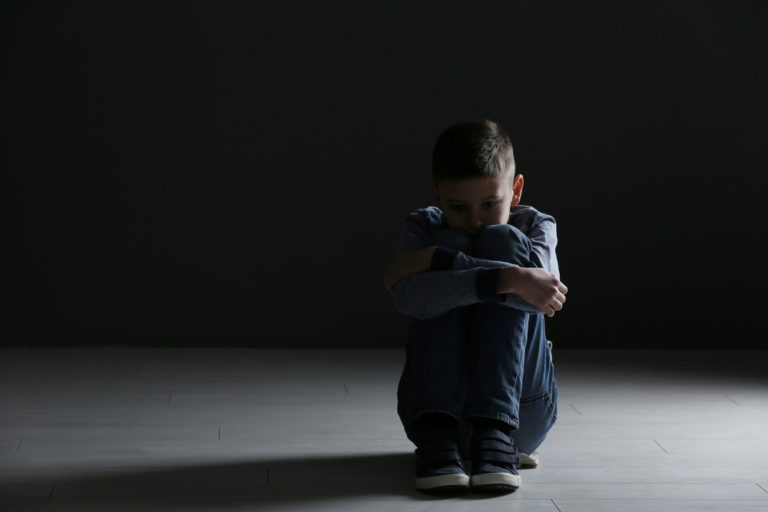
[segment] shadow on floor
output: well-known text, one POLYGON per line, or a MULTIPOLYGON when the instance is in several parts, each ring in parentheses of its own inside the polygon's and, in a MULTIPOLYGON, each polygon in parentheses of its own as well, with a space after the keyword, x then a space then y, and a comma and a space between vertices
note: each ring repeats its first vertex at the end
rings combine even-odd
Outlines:
MULTIPOLYGON (((377 499, 398 496, 422 500, 441 499, 413 490, 413 453, 401 453, 256 460, 252 462, 121 470, 112 469, 72 470, 60 473, 46 470, 45 475, 5 478, 0 489, 0 501, 15 505, 14 510, 22 510, 21 506, 50 501, 51 506, 84 504, 104 510, 133 509, 162 506, 195 508, 234 507, 244 505, 299 505, 303 502, 315 502, 329 500, 370 498, 377 499)), ((464 494, 467 499, 483 499, 487 496, 464 494)))

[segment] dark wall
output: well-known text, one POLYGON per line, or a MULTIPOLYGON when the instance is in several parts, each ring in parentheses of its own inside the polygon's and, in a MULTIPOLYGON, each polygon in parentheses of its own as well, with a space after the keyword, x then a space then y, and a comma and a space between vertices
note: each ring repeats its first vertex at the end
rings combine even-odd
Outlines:
POLYGON ((406 320, 394 311, 382 281, 384 267, 394 257, 401 224, 409 210, 429 204, 429 157, 437 132, 454 121, 489 117, 509 131, 526 184, 523 200, 558 218, 562 277, 570 289, 566 308, 548 323, 549 337, 562 347, 763 347, 766 159, 766 6, 760 2, 534 2, 366 4, 304 2, 263 8, 260 4, 95 2, 69 6, 27 2, 4 8, 4 113, 7 129, 3 192, 7 305, 3 343, 101 343, 379 346, 403 344, 406 320))

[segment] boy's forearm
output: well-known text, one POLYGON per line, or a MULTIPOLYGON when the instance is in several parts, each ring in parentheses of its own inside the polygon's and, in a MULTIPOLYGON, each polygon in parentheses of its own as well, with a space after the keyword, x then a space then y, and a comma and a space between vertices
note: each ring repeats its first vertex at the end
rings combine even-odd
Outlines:
POLYGON ((395 261, 386 269, 385 284, 390 290, 400 281, 415 274, 430 271, 486 269, 510 266, 510 263, 473 257, 462 252, 448 248, 434 245, 398 255, 395 261))
POLYGON ((394 262, 386 269, 385 278, 385 284, 387 288, 391 290, 394 286, 404 279, 412 275, 430 270, 433 258, 436 249, 435 245, 421 249, 398 255, 394 262))
POLYGON ((443 269, 464 270, 478 270, 478 278, 481 282, 475 285, 481 302, 490 302, 494 301, 508 307, 529 313, 536 314, 543 313, 540 309, 526 301, 515 292, 516 286, 509 288, 510 278, 516 281, 517 265, 505 261, 493 260, 471 256, 459 251, 439 247, 432 266, 434 271, 440 252, 444 253, 442 259, 451 263, 445 263, 443 269), (493 277, 493 284, 487 281, 493 277), (495 272, 489 272, 494 269, 498 270, 495 272), (505 270, 512 267, 514 270, 505 270))
POLYGON ((477 271, 473 270, 466 271, 441 271, 425 272, 412 275, 404 279, 391 289, 395 308, 401 313, 420 319, 425 319, 437 317, 457 307, 469 305, 479 302, 477 291, 477 271))
POLYGON ((499 269, 486 268, 479 269, 425 272, 407 277, 391 290, 394 304, 397 312, 419 319, 426 319, 438 317, 455 308, 483 302, 494 302, 515 309, 534 314, 543 312, 513 293, 502 295, 497 294, 499 269))
POLYGON ((497 284, 497 294, 513 294, 532 306, 551 317, 562 308, 568 288, 560 281, 554 273, 538 267, 510 267, 499 270, 497 284))
POLYGON ((503 274, 502 269, 515 266, 508 262, 482 259, 469 256, 461 252, 437 246, 436 245, 402 254, 387 269, 385 284, 392 293, 396 309, 400 312, 420 319, 437 317, 456 307, 482 302, 494 302, 516 309, 535 314, 542 312, 511 291, 510 286, 512 274, 503 274))

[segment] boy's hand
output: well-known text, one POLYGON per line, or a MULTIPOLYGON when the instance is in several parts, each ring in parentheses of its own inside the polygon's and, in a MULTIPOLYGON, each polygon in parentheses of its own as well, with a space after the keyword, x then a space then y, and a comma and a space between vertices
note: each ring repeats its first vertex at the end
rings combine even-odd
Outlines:
POLYGON ((432 246, 412 252, 398 255, 394 262, 387 267, 385 274, 385 285, 389 291, 400 281, 411 275, 419 273, 428 270, 431 265, 432 259, 436 246, 432 246))
POLYGON ((540 309, 549 317, 553 317, 556 311, 562 310, 568 288, 557 279, 555 275, 541 268, 513 267, 505 267, 499 273, 497 284, 498 293, 512 293, 516 294, 529 303, 540 309))

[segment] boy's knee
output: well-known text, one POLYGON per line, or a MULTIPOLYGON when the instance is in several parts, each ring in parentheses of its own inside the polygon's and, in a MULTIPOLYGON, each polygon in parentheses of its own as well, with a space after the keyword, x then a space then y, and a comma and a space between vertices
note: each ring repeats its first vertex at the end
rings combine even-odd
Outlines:
POLYGON ((531 243, 529 238, 518 229, 511 225, 505 224, 499 225, 488 226, 477 235, 475 242, 475 253, 478 257, 508 262, 522 266, 530 266, 530 261, 531 243))
POLYGON ((439 246, 468 253, 471 253, 472 238, 469 234, 455 229, 440 229, 433 236, 432 244, 439 246))

